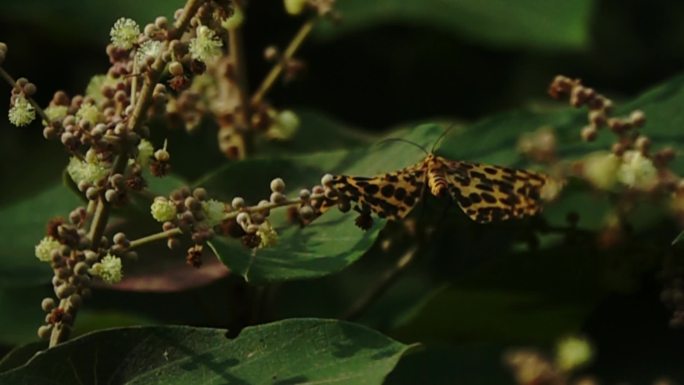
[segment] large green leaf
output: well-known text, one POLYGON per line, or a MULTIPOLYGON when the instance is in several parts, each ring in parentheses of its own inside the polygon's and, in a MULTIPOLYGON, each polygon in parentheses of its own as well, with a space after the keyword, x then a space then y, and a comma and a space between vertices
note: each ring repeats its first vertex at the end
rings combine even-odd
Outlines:
POLYGON ((588 0, 581 0, 569 2, 560 0, 543 1, 531 0, 508 1, 504 0, 362 0, 345 0, 337 2, 337 7, 343 16, 342 22, 337 25, 324 25, 318 30, 321 36, 330 37, 388 23, 399 23, 437 28, 476 41, 492 45, 540 48, 553 50, 566 49, 575 49, 585 47, 588 41, 592 2, 588 0))
POLYGON ((116 329, 94 333, 71 341, 37 355, 25 365, 0 375, 2 384, 63 384, 88 383, 162 384, 219 383, 242 384, 286 384, 303 383, 380 384, 409 347, 364 327, 335 320, 294 319, 247 328, 234 340, 226 338, 225 330, 184 327, 148 327, 116 329))
MULTIPOLYGON (((309 226, 301 229, 286 222, 284 213, 282 209, 274 216, 273 221, 280 234, 279 243, 273 247, 258 250, 254 253, 235 240, 223 238, 216 238, 210 242, 215 252, 229 268, 253 282, 277 281, 318 277, 341 270, 364 254, 371 246, 383 222, 378 220, 372 229, 366 232, 354 227, 354 213, 343 214, 333 211, 324 215, 309 226)), ((417 162, 425 155, 413 146, 398 142, 387 142, 369 147, 314 154, 305 156, 256 159, 231 164, 195 183, 205 187, 214 194, 228 200, 238 194, 252 203, 269 195, 268 183, 275 177, 282 177, 288 185, 288 191, 295 194, 301 189, 318 183, 324 173, 362 175, 372 175, 394 170, 417 162)), ((420 125, 408 133, 398 133, 406 139, 429 146, 444 129, 436 125, 420 125)))

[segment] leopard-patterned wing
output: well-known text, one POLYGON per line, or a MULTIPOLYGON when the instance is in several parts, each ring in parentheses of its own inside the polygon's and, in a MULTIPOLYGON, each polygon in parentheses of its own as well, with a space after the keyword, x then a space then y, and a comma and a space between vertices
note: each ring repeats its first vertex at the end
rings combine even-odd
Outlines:
POLYGON ((542 189, 549 178, 541 174, 524 170, 518 170, 505 167, 449 160, 444 159, 444 168, 451 195, 465 213, 473 220, 480 223, 485 223, 523 217, 540 213, 542 206, 542 189))
MULTIPOLYGON (((425 170, 424 161, 415 165, 396 171, 373 177, 359 177, 340 175, 333 178, 332 187, 336 189, 343 197, 352 202, 356 202, 359 209, 363 211, 372 211, 380 217, 396 220, 404 218, 420 200, 425 184, 425 170)), ((330 207, 328 203, 324 203, 320 210, 324 212, 330 207)))

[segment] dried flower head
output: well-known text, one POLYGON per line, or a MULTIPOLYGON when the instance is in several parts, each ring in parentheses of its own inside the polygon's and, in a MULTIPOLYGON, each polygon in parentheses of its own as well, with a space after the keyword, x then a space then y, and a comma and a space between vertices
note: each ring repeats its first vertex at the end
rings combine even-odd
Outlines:
MULTIPOLYGON (((68 111, 68 106, 52 105, 43 110, 47 116, 50 120, 50 122, 56 121, 63 119, 67 115, 68 111)), ((43 122, 43 124, 48 124, 49 122, 43 122)))
POLYGON ((155 59, 160 56, 163 50, 163 43, 159 41, 155 40, 147 40, 141 44, 136 53, 136 60, 140 63, 145 63, 148 58, 153 58, 155 59))
POLYGON ((208 27, 203 25, 197 26, 196 37, 190 41, 189 49, 191 56, 193 59, 205 62, 222 54, 222 50, 223 42, 217 37, 215 32, 208 27))
POLYGON ((109 173, 109 169, 102 164, 95 156, 91 157, 86 157, 85 161, 75 157, 71 157, 67 168, 67 172, 76 184, 82 183, 93 184, 107 177, 109 173))
POLYGON ((151 206, 151 213, 154 219, 160 222, 173 221, 176 217, 177 211, 176 206, 174 203, 163 197, 157 197, 154 201, 151 206))
POLYGON ((136 42, 140 33, 140 29, 138 25, 134 20, 127 18, 119 18, 115 23, 110 32, 111 41, 116 47, 124 49, 131 49, 136 42))
POLYGON ((225 203, 212 199, 210 200, 202 202, 202 210, 205 216, 207 224, 210 226, 214 226, 222 222, 225 214, 225 203))
POLYGON ((626 151, 623 156, 623 161, 618 170, 617 177, 620 182, 628 187, 643 190, 647 190, 653 187, 657 181, 657 171, 651 160, 638 151, 626 151))
POLYGON ((47 262, 51 261, 51 255, 54 250, 60 250, 62 244, 54 238, 50 236, 45 236, 35 247, 35 255, 40 261, 47 262))
POLYGON ((278 234, 272 226, 270 222, 267 220, 260 225, 256 233, 259 236, 260 240, 258 248, 263 248, 273 246, 277 244, 278 238, 278 234))
POLYGON ((89 103, 84 103, 79 109, 76 114, 77 118, 87 121, 92 125, 95 125, 103 120, 103 116, 98 107, 93 104, 89 103))
POLYGON ((123 276, 122 271, 122 266, 121 259, 117 257, 110 254, 108 254, 98 262, 94 264, 90 270, 90 273, 93 275, 98 276, 104 281, 111 284, 117 283, 121 281, 123 276))
POLYGON ((35 118, 35 109, 23 95, 19 95, 15 100, 13 105, 10 109, 8 114, 9 120, 13 125, 21 127, 30 124, 35 118))

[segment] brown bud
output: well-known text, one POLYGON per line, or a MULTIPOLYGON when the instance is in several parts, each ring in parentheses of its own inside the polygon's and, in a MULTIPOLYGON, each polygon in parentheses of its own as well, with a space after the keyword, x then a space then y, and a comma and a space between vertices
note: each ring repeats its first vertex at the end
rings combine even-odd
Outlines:
POLYGON ((596 128, 597 127, 589 125, 591 126, 585 126, 581 131, 581 137, 583 141, 590 142, 595 140, 597 136, 598 133, 596 128))

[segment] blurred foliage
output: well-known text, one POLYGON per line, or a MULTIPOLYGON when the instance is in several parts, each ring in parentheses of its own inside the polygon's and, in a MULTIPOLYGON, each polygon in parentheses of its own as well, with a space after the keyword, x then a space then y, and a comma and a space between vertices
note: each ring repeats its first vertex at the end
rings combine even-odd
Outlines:
MULTIPOLYGON (((340 26, 323 25, 301 53, 309 68, 303 79, 276 89, 271 98, 275 105, 296 109, 303 125, 291 142, 258 142, 255 158, 228 164, 215 146, 215 127, 206 126, 192 135, 155 126, 152 133, 156 145, 168 139, 175 173, 172 178, 151 180, 151 192, 166 193, 185 182, 206 187, 211 195, 225 200, 241 194, 249 201, 265 198, 271 178, 284 177, 289 194, 316 183, 324 172, 371 175, 411 165, 424 156, 416 147, 400 143, 380 143, 383 138, 402 137, 429 148, 448 124, 417 125, 426 121, 458 122, 436 152, 449 158, 535 168, 515 150, 520 134, 551 126, 559 140, 559 156, 572 160, 596 149, 607 149, 612 139, 606 132, 593 144, 581 143, 578 130, 586 123, 586 113, 541 102, 547 82, 558 72, 585 78, 586 83, 628 100, 618 104, 617 115, 639 108, 649 119, 644 131, 657 146, 682 146, 684 77, 678 74, 684 63, 684 5, 669 1, 590 1, 338 0, 344 18, 340 26)), ((684 335, 667 328, 668 310, 658 302, 661 255, 653 254, 676 237, 679 229, 663 217, 662 204, 645 204, 628 219, 634 226, 630 243, 608 253, 585 239, 569 245, 561 236, 545 235, 536 250, 525 243, 530 221, 479 226, 470 222, 454 207, 433 199, 418 209, 413 218, 434 218, 435 235, 411 267, 358 321, 404 343, 425 342, 425 349, 402 359, 385 383, 506 383, 500 355, 510 346, 529 345, 548 348, 562 335, 583 331, 597 344, 598 357, 588 370, 610 383, 623 380, 648 382, 663 374, 684 380, 680 358, 684 335)), ((222 261, 235 273, 212 284, 188 267, 174 269, 205 284, 174 294, 98 288, 77 326, 79 332, 133 324, 174 323, 220 327, 233 326, 235 318, 256 316, 260 321, 296 317, 340 317, 402 253, 372 244, 378 235, 400 230, 379 220, 367 234, 352 226, 353 216, 334 213, 306 228, 286 227, 284 215, 279 216, 280 244, 252 255, 236 241, 219 239, 213 243, 222 261), (241 309, 236 305, 246 296, 267 309, 241 309), (238 275, 256 285, 245 287, 238 275)), ((181 370, 229 380, 295 383, 304 379, 345 381, 340 373, 356 371, 379 384, 407 347, 362 327, 337 321, 289 320, 246 329, 219 352, 208 352, 223 332, 190 328, 138 328, 92 334, 42 354, 20 367, 41 345, 16 350, 0 363, 0 370, 19 368, 0 375, 6 382, 36 370, 49 382, 48 363, 104 346, 99 359, 111 368, 130 350, 142 358, 152 357, 149 351, 135 351, 140 339, 152 338, 153 368, 161 368, 169 340, 191 364, 175 364, 158 382, 180 381, 171 375, 181 370), (235 351, 273 354, 272 367, 262 363, 236 362, 235 351), (315 373, 309 364, 287 366, 314 357, 332 369, 315 373), (332 343, 311 354, 308 344, 332 343)), ((0 197, 0 233, 6 245, 0 252, 0 342, 8 347, 33 341, 41 320, 40 299, 49 292, 49 269, 35 260, 33 250, 50 216, 67 214, 80 200, 57 182, 67 159, 57 145, 43 141, 38 128, 18 129, 0 121, 0 176, 7 182, 0 197)), ((0 3, 0 36, 11 46, 6 68, 38 83, 40 102, 47 102, 52 91, 62 87, 72 93, 84 88, 90 76, 103 71, 109 26, 121 15, 143 21, 172 13, 179 1, 95 3, 83 1, 7 0, 0 3)), ((261 55, 266 44, 285 44, 299 20, 283 17, 281 1, 251 3, 246 31, 250 82, 256 85, 268 67, 261 55)), ((598 230, 604 223, 611 201, 574 180, 543 215, 550 224, 563 225, 568 212, 579 212, 581 229, 598 230)), ((135 226, 132 233, 142 235, 158 230, 148 216, 149 199, 141 196, 129 210, 120 213, 115 227, 135 226)), ((160 247, 147 249, 151 260, 132 264, 125 273, 145 279, 148 267, 178 256, 160 247)), ((92 353, 77 362, 76 374, 92 375, 92 353)), ((144 364, 127 361, 133 382, 144 364)), ((100 382, 114 374, 97 365, 100 382)), ((684 170, 681 155, 671 168, 684 170)), ((179 290, 166 281, 160 291, 179 290)), ((66 384, 72 372, 57 375, 66 384)), ((8 92, 3 92, 0 101, 6 106, 8 92)))
POLYGON ((584 48, 588 42, 590 16, 592 4, 590 0, 567 2, 542 2, 534 0, 519 1, 493 0, 486 3, 476 0, 383 0, 375 1, 353 0, 345 0, 340 2, 338 9, 346 19, 338 26, 325 25, 319 32, 322 37, 329 38, 384 24, 400 23, 415 26, 424 26, 441 30, 480 43, 496 46, 534 48, 556 50, 563 50, 584 48))

